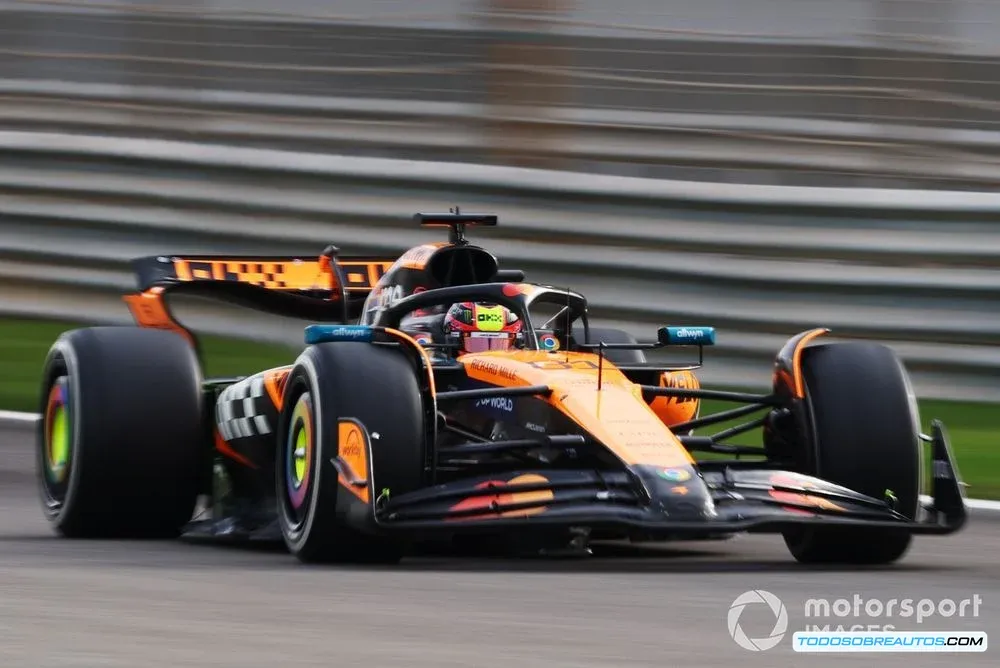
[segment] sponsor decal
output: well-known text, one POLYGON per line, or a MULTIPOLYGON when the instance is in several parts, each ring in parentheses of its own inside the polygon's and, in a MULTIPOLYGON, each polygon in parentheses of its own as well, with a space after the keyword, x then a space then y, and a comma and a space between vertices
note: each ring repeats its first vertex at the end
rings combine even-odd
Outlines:
POLYGON ((769 496, 781 503, 793 506, 804 506, 817 508, 832 511, 840 511, 847 512, 844 507, 823 497, 815 495, 777 490, 769 490, 769 496))
POLYGON ((768 494, 777 501, 795 506, 809 506, 832 511, 844 511, 845 509, 840 505, 819 495, 796 491, 788 491, 795 489, 809 490, 820 492, 821 488, 807 477, 791 473, 781 472, 770 476, 770 483, 776 488, 790 488, 788 489, 771 489, 768 494))
POLYGON ((674 494, 685 496, 689 493, 689 489, 684 485, 679 485, 672 488, 671 491, 674 494))
POLYGON ((366 328, 358 328, 341 327, 330 330, 329 334, 334 337, 341 338, 363 338, 368 336, 371 332, 366 328))
POLYGON ((508 397, 493 397, 491 398, 484 398, 477 401, 475 405, 481 408, 490 408, 509 412, 513 411, 514 404, 512 399, 508 397))
POLYGON ((425 333, 418 333, 413 338, 418 344, 422 346, 426 346, 432 343, 432 338, 429 334, 425 333))
POLYGON ((386 309, 392 306, 406 296, 403 286, 398 284, 392 285, 382 285, 381 282, 371 292, 365 303, 364 311, 369 313, 386 309))
POLYGON ((815 482, 804 476, 793 473, 784 472, 780 472, 770 476, 770 482, 773 487, 790 487, 794 488, 799 487, 806 489, 819 489, 815 482))
POLYGON ((352 425, 347 429, 347 438, 342 449, 342 456, 346 459, 352 460, 361 456, 362 452, 361 437, 360 432, 356 426, 352 425))
POLYGON ((505 324, 505 309, 501 306, 485 306, 476 304, 475 309, 475 321, 477 326, 482 330, 493 332, 502 330, 505 324))
POLYGON ((676 330, 675 335, 679 338, 685 339, 692 338, 699 339, 705 337, 705 332, 702 330, 697 330, 682 328, 676 330))
POLYGON ((398 284, 380 289, 377 293, 377 308, 382 309, 386 309, 404 297, 404 290, 402 286, 398 284))
POLYGON ((397 263, 399 265, 415 269, 423 269, 430 258, 438 249, 438 245, 423 245, 411 248, 398 258, 397 263))
MULTIPOLYGON (((415 317, 421 317, 425 316, 430 315, 430 311, 427 309, 415 309, 411 315, 415 317)), ((427 291, 427 288, 422 286, 418 286, 413 288, 411 296, 427 291)))
MULTIPOLYGON (((553 491, 547 489, 522 492, 506 492, 490 495, 471 496, 453 505, 450 510, 455 511, 483 510, 482 514, 469 515, 452 519, 459 521, 464 521, 510 517, 526 517, 543 513, 546 509, 545 503, 554 499, 553 491), (538 506, 506 511, 503 507, 516 504, 538 504, 538 506)), ((477 490, 489 489, 495 487, 548 484, 549 480, 542 475, 534 474, 523 474, 508 480, 489 480, 476 485, 477 490)))
MULTIPOLYGON (((685 371, 666 372, 662 373, 659 382, 660 387, 678 389, 700 389, 700 384, 696 375, 690 371, 684 370, 685 371)), ((689 396, 684 397, 660 397, 668 403, 686 404, 699 401, 697 397, 689 396)))
MULTIPOLYGON (((367 480, 368 474, 368 455, 365 435, 360 424, 352 419, 341 419, 338 424, 338 434, 339 448, 338 457, 347 470, 348 474, 358 481, 367 480)), ((368 503, 370 499, 368 485, 356 485, 342 475, 338 475, 338 482, 363 502, 368 503)))
MULTIPOLYGON (((528 362, 532 366, 539 369, 554 371, 579 371, 598 370, 601 366, 596 362, 586 359, 560 360, 545 359, 528 362)), ((613 370, 609 366, 605 368, 605 373, 609 373, 613 370)))
POLYGON ((471 369, 482 373, 500 377, 509 380, 516 380, 518 377, 514 371, 503 365, 490 361, 476 359, 470 364, 471 369))
POLYGON ((671 468, 666 468, 658 471, 659 476, 667 480, 673 482, 683 482, 691 479, 691 474, 687 469, 671 468))
POLYGON ((560 343, 558 337, 552 334, 543 334, 539 337, 539 341, 541 349, 547 351, 556 351, 560 349, 560 343))
POLYGON ((534 286, 527 284, 518 284, 508 283, 503 286, 502 291, 505 296, 511 297, 515 297, 519 295, 531 295, 534 291, 534 286))
POLYGON ((358 326, 344 325, 340 326, 322 325, 311 325, 305 328, 305 342, 310 345, 319 343, 339 341, 371 341, 374 333, 372 329, 366 326, 358 326))
POLYGON ((715 341, 715 331, 713 327, 665 327, 658 330, 658 339, 662 345, 714 345, 715 341))
POLYGON ((539 433, 546 433, 546 428, 542 425, 536 424, 531 422, 527 422, 524 426, 527 430, 539 433))

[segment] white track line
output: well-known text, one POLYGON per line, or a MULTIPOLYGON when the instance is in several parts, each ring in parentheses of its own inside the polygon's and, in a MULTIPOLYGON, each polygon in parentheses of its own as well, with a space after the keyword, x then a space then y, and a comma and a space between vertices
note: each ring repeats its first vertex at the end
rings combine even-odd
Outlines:
POLYGON ((0 422, 32 423, 38 421, 41 415, 30 413, 0 410, 0 422))
MULTIPOLYGON (((40 417, 38 414, 12 411, 0 410, 0 422, 31 423, 37 422, 40 417)), ((994 512, 1000 512, 1000 501, 973 499, 966 499, 966 504, 970 509, 994 512)), ((929 502, 931 497, 922 497, 925 502, 929 502)))
MULTIPOLYGON (((971 499, 966 498, 965 502, 968 508, 975 510, 994 512, 1000 512, 1000 501, 991 500, 971 499)), ((929 496, 921 495, 922 502, 930 503, 933 499, 929 496)))
POLYGON ((990 512, 1000 512, 1000 501, 972 499, 966 499, 966 505, 971 509, 990 512))

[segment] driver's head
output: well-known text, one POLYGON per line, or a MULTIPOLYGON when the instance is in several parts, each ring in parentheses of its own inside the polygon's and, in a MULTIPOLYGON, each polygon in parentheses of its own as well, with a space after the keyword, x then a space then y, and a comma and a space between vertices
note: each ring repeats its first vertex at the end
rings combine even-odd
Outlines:
POLYGON ((463 302, 451 306, 445 316, 443 326, 446 343, 459 345, 456 354, 472 353, 523 347, 522 321, 510 310, 498 304, 467 302, 463 302))

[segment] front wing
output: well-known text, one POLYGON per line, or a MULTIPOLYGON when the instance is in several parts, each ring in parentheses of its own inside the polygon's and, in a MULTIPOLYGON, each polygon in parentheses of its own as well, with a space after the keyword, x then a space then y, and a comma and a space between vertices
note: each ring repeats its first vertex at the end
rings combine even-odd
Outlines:
POLYGON ((683 484, 670 484, 676 498, 649 494, 636 471, 548 470, 513 472, 505 475, 465 479, 386 499, 367 512, 350 512, 351 520, 373 531, 413 533, 416 538, 441 533, 458 534, 469 532, 584 527, 620 532, 653 540, 703 538, 746 531, 775 532, 801 525, 850 526, 895 529, 924 534, 948 534, 959 530, 968 519, 961 483, 943 426, 936 422, 930 440, 933 454, 933 492, 930 503, 923 503, 913 520, 894 510, 891 497, 879 499, 812 477, 750 465, 703 470, 700 474, 709 495, 686 495, 683 484))

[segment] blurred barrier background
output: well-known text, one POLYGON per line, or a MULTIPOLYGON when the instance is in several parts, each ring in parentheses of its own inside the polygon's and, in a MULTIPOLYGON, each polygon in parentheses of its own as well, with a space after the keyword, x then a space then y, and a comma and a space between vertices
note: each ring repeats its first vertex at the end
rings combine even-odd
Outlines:
MULTIPOLYGON (((117 295, 131 287, 126 258, 170 251, 315 252, 332 241, 348 252, 394 252, 429 237, 408 224, 410 213, 455 205, 499 213, 502 227, 475 236, 534 279, 572 285, 592 296, 596 316, 647 335, 660 323, 719 325, 721 345, 706 375, 713 381, 759 385, 769 380, 769 359, 785 337, 811 325, 892 342, 910 363, 922 395, 998 398, 1000 197, 985 195, 1000 179, 1000 3, 989 0, 435 0, 362 0, 210 1, 0 0, 0 305, 7 313, 128 320, 117 295)), ((299 325, 191 306, 199 328, 273 338, 299 337, 299 325)))
POLYGON ((7 0, 0 3, 0 75, 4 124, 28 128, 54 125, 84 131, 179 133, 203 140, 314 146, 329 150, 510 163, 669 178, 791 184, 969 188, 991 187, 997 182, 1000 97, 1000 4, 989 0, 565 0, 429 0, 416 4, 399 0, 288 0, 278 5, 257 0, 145 0, 7 0))

